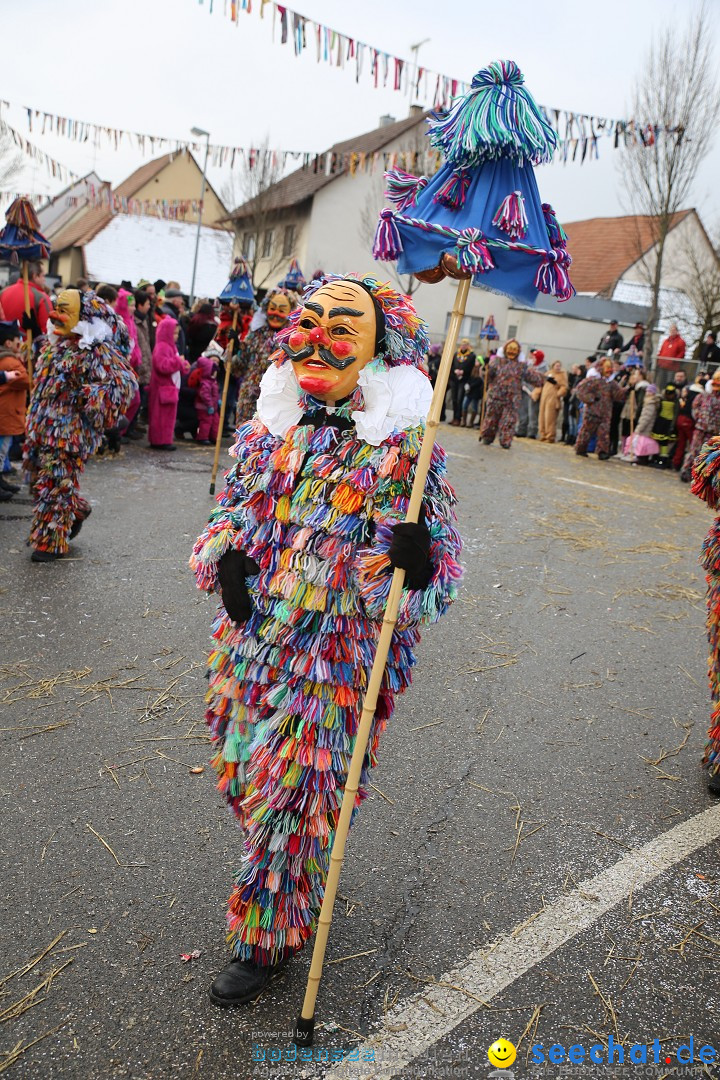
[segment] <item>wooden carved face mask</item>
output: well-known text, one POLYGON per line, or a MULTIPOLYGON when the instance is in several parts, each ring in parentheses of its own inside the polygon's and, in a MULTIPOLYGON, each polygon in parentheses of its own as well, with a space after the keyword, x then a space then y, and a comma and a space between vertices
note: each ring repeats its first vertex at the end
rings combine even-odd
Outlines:
POLYGON ((268 302, 266 315, 268 324, 273 330, 278 331, 285 325, 292 309, 292 305, 288 296, 282 293, 279 293, 272 296, 268 302))
POLYGON ((55 334, 59 336, 68 336, 73 333, 80 319, 81 298, 79 290, 69 289, 61 292, 58 296, 54 310, 49 315, 49 319, 52 323, 55 334))
POLYGON ((504 354, 507 359, 515 360, 519 357, 520 351, 520 345, 515 339, 511 339, 504 345, 504 354))
POLYGON ((296 330, 291 334, 284 350, 291 361, 296 378, 303 391, 328 402, 335 402, 349 396, 357 385, 360 372, 374 357, 376 342, 376 315, 372 298, 364 288, 355 282, 347 280, 336 280, 323 285, 304 304, 296 330))

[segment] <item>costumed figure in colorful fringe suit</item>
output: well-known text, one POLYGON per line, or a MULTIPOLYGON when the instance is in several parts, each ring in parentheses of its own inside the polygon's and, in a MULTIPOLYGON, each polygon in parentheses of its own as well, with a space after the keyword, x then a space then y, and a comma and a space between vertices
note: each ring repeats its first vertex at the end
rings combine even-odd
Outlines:
POLYGON ((576 440, 575 451, 579 456, 587 456, 589 442, 595 435, 597 455, 599 459, 605 460, 610 457, 610 428, 614 401, 624 401, 629 391, 629 387, 620 385, 609 377, 612 373, 612 364, 610 360, 604 360, 601 372, 591 367, 586 377, 577 386, 574 391, 577 398, 584 405, 582 421, 576 440))
POLYGON ((491 444, 498 433, 501 447, 509 449, 512 443, 518 421, 523 381, 542 388, 545 373, 537 370, 530 364, 526 363, 520 349, 520 344, 514 339, 510 339, 498 352, 495 358, 490 361, 488 372, 489 387, 484 420, 479 438, 487 445, 491 444))
POLYGON ((435 445, 419 524, 404 523, 431 395, 430 381, 419 368, 428 345, 426 330, 408 298, 372 277, 330 277, 312 283, 279 339, 280 347, 262 380, 256 418, 240 426, 232 453, 237 459, 210 523, 196 544, 191 561, 200 589, 221 592, 222 603, 212 628, 216 646, 210 657, 207 720, 213 737, 219 786, 244 829, 244 848, 228 907, 228 941, 234 958, 212 983, 210 997, 218 1004, 239 1004, 256 998, 276 970, 312 936, 321 904, 339 807, 394 566, 407 570, 401 607, 384 676, 357 803, 367 794, 368 771, 376 762, 378 739, 393 711, 395 697, 408 687, 421 625, 436 621, 457 593, 460 541, 454 526, 454 494, 445 479, 445 454, 435 445))
POLYGON ((91 507, 79 492, 79 478, 87 458, 102 445, 104 430, 115 427, 137 393, 137 381, 128 361, 129 352, 127 332, 107 303, 92 293, 71 289, 61 292, 49 317, 53 328, 40 355, 27 421, 24 449, 24 466, 29 475, 34 499, 34 510, 30 534, 33 562, 50 562, 67 554, 69 540, 76 536, 91 507))
POLYGON ((710 649, 708 660, 708 673, 711 696, 713 703, 707 742, 702 763, 709 788, 715 794, 720 795, 720 437, 713 437, 699 451, 692 469, 692 492, 705 501, 711 509, 719 512, 704 542, 701 557, 701 561, 706 573, 707 590, 707 630, 710 649))
POLYGON ((254 315, 247 336, 239 342, 238 350, 233 359, 233 369, 241 378, 237 399, 236 420, 238 425, 252 418, 256 409, 262 378, 268 368, 273 350, 273 338, 286 324, 291 312, 297 305, 296 293, 277 288, 266 296, 261 306, 254 315))

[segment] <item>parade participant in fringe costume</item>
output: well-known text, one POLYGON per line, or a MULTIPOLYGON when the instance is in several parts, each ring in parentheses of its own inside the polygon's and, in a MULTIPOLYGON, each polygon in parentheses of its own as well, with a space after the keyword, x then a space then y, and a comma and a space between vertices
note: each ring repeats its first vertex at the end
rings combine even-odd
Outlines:
POLYGON ((629 386, 621 386, 615 381, 610 379, 612 372, 612 362, 607 358, 602 365, 602 373, 594 368, 590 369, 585 379, 576 386, 574 392, 578 400, 584 404, 582 421, 575 445, 575 453, 580 456, 588 456, 588 446, 593 436, 596 436, 596 448, 598 458, 604 460, 610 458, 610 426, 612 418, 613 402, 625 400, 629 391, 629 386))
POLYGON ((286 324, 291 312, 297 305, 296 293, 277 288, 267 295, 252 320, 249 331, 243 340, 239 341, 238 349, 233 361, 233 369, 240 374, 241 380, 237 400, 236 421, 238 425, 252 418, 258 401, 261 380, 270 363, 274 337, 286 324))
POLYGON ((54 561, 67 553, 69 540, 76 536, 91 507, 79 493, 79 476, 88 457, 100 447, 105 429, 113 428, 131 403, 137 391, 137 382, 127 359, 130 353, 127 332, 108 304, 89 291, 84 293, 72 289, 61 292, 49 318, 53 329, 39 358, 27 421, 24 449, 24 465, 29 474, 35 503, 30 535, 33 562, 54 561))
POLYGON ((495 358, 490 361, 488 372, 489 387, 484 420, 479 438, 487 445, 491 445, 498 433, 501 447, 507 449, 511 446, 517 425, 523 380, 541 388, 544 381, 544 374, 525 362, 518 342, 512 338, 498 352, 495 358))
MULTIPOLYGON (((703 543, 701 562, 706 572, 707 592, 707 630, 710 649, 708 660, 708 673, 711 696, 713 703, 707 742, 702 763, 709 789, 720 796, 720 512, 703 543)), ((699 451, 692 469, 692 492, 705 501, 711 509, 718 511, 720 507, 720 437, 713 437, 699 451)))
POLYGON ((454 494, 445 479, 445 454, 435 445, 419 524, 404 523, 431 395, 429 379, 418 369, 428 345, 426 330, 408 298, 372 277, 329 277, 312 283, 279 339, 282 343, 262 381, 257 417, 239 427, 233 453, 237 460, 208 526, 196 544, 191 561, 200 589, 220 591, 223 603, 212 627, 216 646, 210 657, 207 719, 217 751, 213 759, 221 790, 244 829, 244 850, 228 907, 228 942, 234 958, 215 980, 209 994, 217 1004, 239 1004, 256 998, 276 970, 312 936, 320 909, 340 803, 394 566, 406 569, 406 587, 380 694, 357 804, 367 795, 368 771, 376 762, 378 739, 393 711, 395 696, 408 687, 421 625, 437 620, 457 593, 460 541, 454 526, 454 494))

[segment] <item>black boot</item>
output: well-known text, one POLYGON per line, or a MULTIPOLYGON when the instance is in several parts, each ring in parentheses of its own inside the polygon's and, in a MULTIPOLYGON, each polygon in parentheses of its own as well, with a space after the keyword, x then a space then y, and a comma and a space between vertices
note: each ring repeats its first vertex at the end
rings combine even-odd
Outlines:
POLYGON ((11 495, 16 494, 22 489, 20 485, 9 482, 0 474, 0 491, 3 491, 11 495))
POLYGON ((64 556, 60 553, 35 549, 31 555, 31 561, 39 563, 53 562, 62 558, 64 556))
POLYGON ((262 966, 235 957, 216 977, 209 989, 210 1000, 222 1007, 236 1006, 248 1003, 258 998, 271 980, 285 965, 287 961, 271 966, 262 966))
POLYGON ((77 516, 74 520, 69 535, 69 539, 74 539, 78 534, 81 529, 84 522, 90 515, 93 509, 90 507, 84 516, 77 516))
POLYGON ((711 773, 706 765, 704 772, 705 771, 706 780, 708 788, 714 795, 720 795, 720 771, 715 770, 711 773))

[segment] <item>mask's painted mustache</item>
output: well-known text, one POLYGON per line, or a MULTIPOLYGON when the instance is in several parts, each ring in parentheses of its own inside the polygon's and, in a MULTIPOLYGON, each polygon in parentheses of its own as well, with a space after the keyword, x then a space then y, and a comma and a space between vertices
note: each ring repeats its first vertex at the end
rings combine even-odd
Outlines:
MULTIPOLYGON (((320 359, 336 370, 343 371, 349 366, 357 360, 357 356, 352 355, 338 359, 333 355, 331 351, 322 347, 318 347, 317 350, 320 359)), ((295 353, 287 344, 283 343, 280 347, 286 355, 292 362, 299 363, 314 355, 316 349, 315 345, 309 345, 295 353)))

